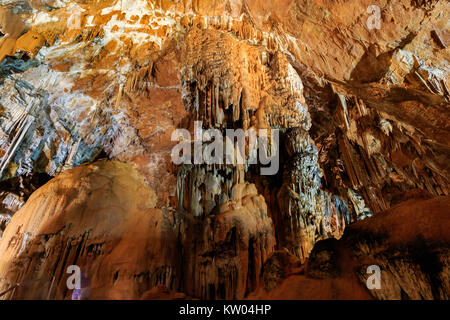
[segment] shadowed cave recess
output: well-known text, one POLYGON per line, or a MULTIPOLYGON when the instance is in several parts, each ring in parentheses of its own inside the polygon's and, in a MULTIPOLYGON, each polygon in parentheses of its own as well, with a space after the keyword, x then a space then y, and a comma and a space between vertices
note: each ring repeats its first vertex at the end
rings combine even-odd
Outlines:
POLYGON ((449 2, 398 0, 274 0, 0 0, 0 299, 395 299, 448 300, 450 293, 449 252, 450 60, 449 2), (257 144, 247 137, 242 150, 243 163, 175 163, 174 149, 181 145, 193 147, 186 159, 193 160, 196 146, 204 155, 215 131, 224 140, 229 129, 257 132, 257 144), (194 138, 200 129, 203 142, 184 142, 173 134, 180 128, 194 138), (80 270, 80 288, 69 287, 72 266, 80 270), (278 163, 274 174, 261 174, 271 163, 261 161, 261 154, 278 163), (379 269, 376 287, 369 285, 373 265, 379 269), (250 161, 258 149, 259 161, 250 161), (276 132, 279 141, 270 140, 276 132))

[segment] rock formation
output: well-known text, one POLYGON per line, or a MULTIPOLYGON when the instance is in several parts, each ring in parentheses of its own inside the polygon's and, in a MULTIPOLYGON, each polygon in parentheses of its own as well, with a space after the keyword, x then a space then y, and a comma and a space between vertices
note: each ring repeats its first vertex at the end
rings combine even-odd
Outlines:
POLYGON ((20 1, 1 0, 0 17, 0 298, 83 299, 193 298, 212 299, 274 298, 286 293, 292 298, 448 299, 448 239, 443 224, 448 213, 450 139, 449 104, 449 3, 445 1, 349 1, 185 0, 20 1), (362 269, 368 261, 382 268, 383 291, 365 289, 362 269), (68 266, 80 266, 85 287, 81 292, 67 289, 68 266), (405 230, 425 219, 427 229, 405 230), (292 276, 294 286, 305 289, 301 295, 287 287, 292 276), (422 253, 436 259, 436 265, 428 266, 422 253), (441 242, 430 235, 431 229, 443 233, 441 242), (399 227, 404 233, 398 243, 393 240, 399 227), (182 147, 183 163, 173 159, 182 147), (237 138, 244 134, 243 145, 237 138))
POLYGON ((176 233, 174 217, 155 207, 156 199, 154 191, 146 185, 142 177, 128 165, 115 162, 97 162, 91 165, 83 165, 59 175, 33 193, 22 209, 17 212, 3 235, 1 245, 2 258, 1 263, 1 292, 8 290, 18 284, 17 288, 9 292, 9 298, 20 299, 61 299, 73 297, 66 283, 71 273, 67 273, 68 266, 78 265, 89 282, 88 286, 81 294, 81 298, 100 299, 124 299, 137 298, 146 291, 160 283, 170 288, 177 279, 177 270, 178 262, 176 233))
POLYGON ((432 197, 428 195, 416 197, 393 207, 387 211, 351 225, 346 229, 341 239, 328 239, 319 241, 311 252, 308 262, 303 269, 298 267, 290 256, 284 252, 277 252, 266 262, 264 276, 260 288, 249 296, 250 298, 281 299, 386 299, 394 300, 407 299, 437 299, 448 300, 449 284, 449 238, 448 231, 449 225, 448 212, 450 204, 450 197, 432 197), (368 290, 366 284, 372 272, 367 272, 369 266, 378 265, 381 271, 379 288, 368 290))

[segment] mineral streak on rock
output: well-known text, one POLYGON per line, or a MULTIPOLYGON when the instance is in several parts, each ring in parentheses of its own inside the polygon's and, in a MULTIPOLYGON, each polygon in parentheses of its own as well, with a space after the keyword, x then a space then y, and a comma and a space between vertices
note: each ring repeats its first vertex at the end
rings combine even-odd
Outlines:
POLYGON ((432 210, 438 208, 448 215, 448 206, 440 205, 449 193, 450 124, 449 119, 450 86, 448 36, 449 3, 445 1, 345 1, 193 0, 11 1, 0 1, 0 292, 8 291, 2 298, 107 298, 165 298, 240 299, 248 297, 334 298, 421 299, 448 299, 448 231, 441 243, 414 229, 409 235, 406 229, 425 219, 428 230, 441 230, 437 223, 444 219, 432 210), (260 175, 261 163, 250 163, 257 144, 244 146, 244 164, 173 164, 170 151, 179 141, 170 141, 174 129, 186 129, 194 136, 195 121, 201 121, 203 130, 217 129, 224 137, 227 129, 279 131, 279 170, 273 175, 260 175), (369 292, 361 286, 363 265, 377 262, 386 276, 386 291, 369 292), (74 293, 66 287, 66 268, 74 263, 82 268, 86 288, 74 293), (401 229, 404 236, 398 249, 372 228, 381 226, 394 233, 401 229), (377 5, 381 13, 379 30, 368 28, 368 6, 377 5), (429 218, 424 209, 417 201, 430 205, 429 218))

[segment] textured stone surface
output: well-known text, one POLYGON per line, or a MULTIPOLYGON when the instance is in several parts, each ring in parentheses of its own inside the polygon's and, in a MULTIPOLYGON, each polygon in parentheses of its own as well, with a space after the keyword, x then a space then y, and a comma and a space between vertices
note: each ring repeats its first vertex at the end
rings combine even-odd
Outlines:
POLYGON ((172 286, 177 274, 177 243, 173 217, 162 210, 155 208, 156 198, 154 191, 145 185, 144 180, 128 165, 115 162, 98 162, 91 165, 81 166, 58 176, 39 189, 32 195, 23 208, 16 213, 4 233, 0 246, 0 291, 4 291, 16 284, 21 284, 15 291, 11 291, 6 298, 23 299, 67 299, 72 297, 72 291, 67 288, 66 281, 71 273, 66 273, 68 266, 77 264, 90 285, 82 293, 82 298, 97 299, 135 299, 158 284, 172 286))
POLYGON ((407 299, 436 299, 447 300, 450 282, 449 277, 449 222, 448 215, 450 203, 449 197, 438 197, 418 200, 414 199, 406 201, 390 209, 375 216, 353 224, 347 228, 341 239, 326 239, 317 243, 311 253, 305 271, 295 267, 295 260, 280 259, 275 255, 266 263, 267 267, 264 276, 265 281, 258 290, 253 293, 249 298, 276 299, 386 299, 394 300, 407 299), (366 281, 372 273, 366 273, 369 265, 377 265, 381 268, 380 288, 371 290, 366 287, 366 281), (285 271, 276 273, 273 266, 278 266, 278 270, 285 271))
POLYGON ((262 265, 271 254, 275 245, 272 220, 267 214, 267 208, 264 198, 258 194, 254 185, 237 184, 233 188, 233 198, 219 207, 219 211, 210 215, 203 221, 186 217, 181 228, 182 249, 185 290, 189 295, 209 299, 242 299, 258 285, 262 270, 262 265))

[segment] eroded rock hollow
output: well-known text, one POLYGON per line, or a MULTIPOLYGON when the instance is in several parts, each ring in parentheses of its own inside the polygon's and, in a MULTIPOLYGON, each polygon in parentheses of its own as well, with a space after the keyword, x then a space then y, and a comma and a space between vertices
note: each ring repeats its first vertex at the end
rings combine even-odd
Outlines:
POLYGON ((449 270, 449 184, 450 134, 449 3, 445 1, 349 1, 183 0, 21 1, 1 0, 0 19, 0 299, 448 299, 450 293, 449 270), (71 270, 80 270, 80 287, 71 287, 71 270), (380 270, 379 284, 369 284, 369 270, 380 270))

